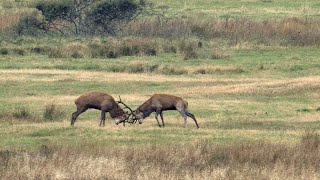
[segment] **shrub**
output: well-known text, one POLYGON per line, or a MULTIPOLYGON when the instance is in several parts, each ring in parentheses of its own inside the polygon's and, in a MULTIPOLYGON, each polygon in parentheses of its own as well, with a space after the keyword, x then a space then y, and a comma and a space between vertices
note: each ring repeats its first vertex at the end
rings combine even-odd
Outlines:
POLYGON ((24 56, 26 52, 25 51, 24 49, 16 48, 14 48, 13 51, 13 53, 18 54, 16 55, 24 56))
POLYGON ((120 51, 123 56, 128 56, 137 55, 139 52, 138 48, 136 47, 138 46, 134 46, 132 47, 131 45, 131 47, 127 45, 124 45, 120 47, 120 51))
POLYGON ((90 50, 91 57, 94 58, 117 58, 121 56, 121 50, 117 49, 113 43, 111 43, 107 45, 100 44, 102 45, 96 44, 92 44, 88 46, 90 50))
POLYGON ((71 43, 64 46, 62 50, 65 55, 69 57, 76 58, 82 58, 86 56, 90 52, 90 48, 87 46, 83 44, 79 43, 71 43))
POLYGON ((193 59, 199 58, 198 57, 198 55, 195 50, 196 48, 190 41, 189 43, 184 41, 179 44, 179 50, 181 55, 182 53, 184 60, 193 59))
POLYGON ((71 53, 73 54, 69 55, 73 58, 78 59, 78 58, 82 58, 85 56, 78 51, 76 51, 74 52, 71 53))
POLYGON ((227 54, 221 50, 219 49, 214 49, 210 57, 212 59, 223 59, 231 57, 229 56, 231 55, 227 54))
POLYGON ((54 28, 50 29, 63 34, 73 34, 78 35, 85 34, 85 35, 92 34, 90 35, 99 34, 109 34, 116 35, 120 27, 136 18, 143 10, 146 4, 143 0, 111 0, 107 1, 85 0, 78 1, 68 0, 58 0, 54 1, 44 0, 46 1, 41 1, 36 4, 36 9, 42 13, 44 20, 49 27, 56 27, 54 28))
POLYGON ((167 53, 175 53, 173 54, 177 53, 177 49, 174 45, 168 44, 164 44, 163 49, 164 52, 167 53))
POLYGON ((2 55, 6 55, 9 54, 9 50, 6 48, 1 48, 0 51, 1 56, 2 55))
POLYGON ((48 53, 48 57, 51 58, 61 58, 65 57, 63 54, 62 50, 60 48, 56 47, 54 48, 50 48, 49 52, 48 53))
POLYGON ((225 67, 221 66, 223 67, 199 67, 195 69, 194 69, 191 71, 195 74, 215 74, 213 73, 222 74, 237 74, 245 72, 244 70, 238 67, 225 67))
POLYGON ((167 65, 163 65, 165 66, 160 66, 158 69, 159 72, 163 74, 170 75, 176 75, 187 74, 188 72, 188 71, 182 68, 169 66, 167 65))
POLYGON ((13 113, 14 114, 12 114, 14 118, 21 120, 28 120, 33 118, 32 114, 29 108, 25 107, 17 107, 13 113))
POLYGON ((43 54, 47 53, 49 50, 49 48, 47 47, 34 47, 30 49, 32 50, 31 51, 32 53, 43 54))
POLYGON ((39 20, 35 17, 31 16, 26 16, 22 18, 17 22, 17 23, 14 28, 16 33, 21 36, 21 35, 36 36, 37 36, 43 33, 43 29, 44 31, 46 28, 45 24, 39 20))
POLYGON ((104 1, 100 3, 99 3, 94 7, 92 9, 87 15, 87 18, 86 18, 90 25, 93 25, 94 30, 102 30, 104 34, 105 33, 112 34, 114 35, 117 34, 119 26, 121 26, 121 24, 125 24, 131 21, 137 17, 142 11, 144 8, 146 4, 143 0, 138 1, 132 0, 113 0, 109 1, 104 1))
POLYGON ((156 49, 152 47, 148 47, 147 49, 146 47, 144 54, 147 55, 152 56, 156 56, 157 54, 157 50, 156 49))
POLYGON ((60 109, 62 108, 59 108, 56 104, 52 103, 47 105, 46 105, 43 115, 43 120, 46 121, 52 122, 54 121, 58 121, 62 120, 63 116, 64 118, 65 112, 60 109))
POLYGON ((133 62, 132 64, 131 62, 127 68, 127 71, 130 73, 141 73, 145 72, 145 70, 146 64, 142 62, 133 62))

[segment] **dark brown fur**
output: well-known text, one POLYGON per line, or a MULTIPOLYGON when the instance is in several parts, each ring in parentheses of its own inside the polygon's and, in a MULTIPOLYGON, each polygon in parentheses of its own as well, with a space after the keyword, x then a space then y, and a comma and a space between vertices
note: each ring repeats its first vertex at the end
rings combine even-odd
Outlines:
POLYGON ((175 96, 166 94, 154 94, 152 97, 136 109, 136 114, 138 118, 143 119, 149 116, 152 112, 156 112, 155 117, 158 123, 159 127, 161 127, 158 118, 159 113, 162 121, 162 126, 164 127, 165 126, 163 118, 163 111, 172 110, 177 110, 183 116, 184 120, 184 127, 186 127, 186 122, 187 116, 192 118, 196 125, 198 129, 199 127, 194 115, 188 112, 187 107, 188 109, 188 103, 180 97, 175 96), (140 116, 139 118, 139 114, 140 112, 140 116))
POLYGON ((125 117, 125 112, 121 109, 112 96, 106 93, 100 92, 90 91, 85 93, 84 93, 78 97, 75 101, 75 103, 77 107, 77 111, 73 113, 72 114, 71 121, 71 125, 75 125, 74 124, 77 118, 80 114, 84 112, 88 109, 94 109, 101 110, 101 117, 100 126, 105 126, 105 112, 109 112, 111 117, 113 118, 124 119, 125 117))

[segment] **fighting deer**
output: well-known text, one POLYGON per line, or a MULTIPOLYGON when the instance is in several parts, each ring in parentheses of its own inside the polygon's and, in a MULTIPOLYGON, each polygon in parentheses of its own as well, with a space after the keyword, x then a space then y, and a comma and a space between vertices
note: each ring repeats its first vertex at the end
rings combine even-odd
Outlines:
POLYGON ((106 112, 109 112, 111 117, 112 118, 116 119, 116 124, 118 124, 121 122, 126 122, 131 115, 132 114, 133 114, 131 109, 121 101, 122 100, 116 102, 112 96, 106 93, 100 92, 91 91, 84 93, 78 97, 75 101, 75 103, 77 107, 77 111, 73 113, 72 112, 71 121, 71 125, 73 126, 78 116, 82 113, 89 109, 94 109, 101 110, 101 119, 99 127, 104 126, 105 126, 106 112), (121 103, 125 105, 131 112, 131 114, 130 114, 122 109, 121 108, 117 103, 121 103))
POLYGON ((186 127, 187 120, 187 116, 192 118, 193 119, 195 123, 197 128, 199 128, 199 126, 196 119, 194 115, 189 112, 188 113, 187 107, 188 109, 188 103, 180 97, 175 96, 166 94, 154 94, 145 102, 134 111, 135 117, 139 122, 141 124, 145 118, 149 116, 152 112, 155 112, 155 119, 156 119, 159 126, 160 128, 161 126, 158 119, 158 117, 159 113, 162 121, 162 127, 165 127, 163 116, 163 111, 172 110, 176 110, 183 116, 184 122, 184 127, 186 127))

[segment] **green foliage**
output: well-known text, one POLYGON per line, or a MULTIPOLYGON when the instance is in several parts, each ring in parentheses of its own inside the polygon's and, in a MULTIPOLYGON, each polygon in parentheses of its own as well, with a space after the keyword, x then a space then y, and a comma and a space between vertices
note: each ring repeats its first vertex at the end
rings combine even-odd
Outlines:
POLYGON ((75 6, 74 5, 70 0, 65 1, 63 0, 57 0, 55 1, 42 1, 37 4, 36 7, 42 14, 47 22, 52 22, 58 20, 70 20, 76 18, 75 6))
POLYGON ((26 16, 22 18, 21 18, 15 26, 14 28, 17 35, 21 36, 24 35, 34 36, 38 36, 42 34, 46 28, 44 22, 43 22, 35 17, 31 16, 26 16))
POLYGON ((51 30, 55 30, 63 34, 69 33, 78 35, 87 34, 112 34, 114 35, 118 33, 119 29, 122 25, 127 23, 136 18, 141 12, 146 4, 143 0, 137 2, 134 0, 123 0, 117 1, 117 0, 97 2, 93 0, 81 0, 78 2, 71 0, 64 1, 60 0, 56 1, 42 1, 37 4, 36 7, 42 14, 44 17, 44 22, 51 27, 51 30))
POLYGON ((92 21, 96 28, 102 29, 103 31, 108 33, 111 34, 116 34, 117 26, 119 25, 118 22, 128 22, 134 19, 143 9, 145 5, 144 1, 137 2, 134 0, 114 0, 110 1, 105 1, 96 5, 96 7, 89 13, 88 18, 91 22, 92 21))

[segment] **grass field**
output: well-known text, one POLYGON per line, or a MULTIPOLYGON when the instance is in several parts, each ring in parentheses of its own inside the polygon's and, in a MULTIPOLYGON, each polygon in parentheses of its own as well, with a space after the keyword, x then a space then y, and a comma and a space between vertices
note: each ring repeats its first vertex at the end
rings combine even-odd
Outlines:
MULTIPOLYGON (((62 37, 21 37, 13 38, 2 36, 0 43, 0 179, 254 179, 320 179, 320 155, 320 51, 317 45, 298 45, 275 43, 268 44, 242 40, 232 44, 229 39, 218 38, 206 39, 191 37, 172 39, 160 37, 124 37, 118 38, 94 37, 90 38, 62 37), (106 127, 99 127, 100 111, 90 110, 80 115, 74 127, 70 127, 70 116, 76 109, 74 101, 81 93, 93 90, 110 93, 117 100, 119 95, 124 102, 134 109, 144 102, 154 93, 167 93, 183 97, 189 104, 189 109, 197 118, 200 128, 196 129, 194 122, 189 117, 186 129, 183 126, 183 120, 178 112, 164 112, 166 128, 159 128, 153 114, 141 124, 116 125, 107 115, 106 127), (129 56, 118 49, 128 48, 129 54, 132 47, 136 47, 139 52, 129 56), (94 50, 107 48, 112 50, 98 52, 94 50), (112 51, 113 58, 108 57, 112 51)), ((319 15, 319 1, 278 1, 274 0, 222 1, 195 0, 191 1, 167 1, 155 2, 157 6, 169 6, 169 16, 182 19, 191 14, 195 19, 200 18, 204 21, 213 18, 223 19, 228 16, 248 18, 254 21, 292 17, 317 19, 319 15)), ((30 12, 31 1, 20 2, 7 0, 0 3, 0 17, 17 16, 16 8, 25 7, 25 12, 30 12)), ((0 20, 1 29, 16 20, 0 20)))
MULTIPOLYGON (((308 161, 318 155, 317 145, 311 155, 298 165, 290 162, 284 164, 280 162, 289 160, 291 155, 303 159, 306 154, 300 144, 304 144, 301 139, 311 132, 317 133, 319 129, 319 110, 320 80, 317 48, 293 48, 279 49, 266 47, 261 49, 253 50, 236 49, 231 51, 232 56, 227 59, 219 60, 202 59, 187 60, 164 53, 155 57, 125 57, 111 60, 105 59, 82 59, 52 59, 42 55, 30 54, 22 56, 10 55, 2 56, 0 74, 1 110, 0 137, 1 157, 4 162, 3 177, 16 177, 43 178, 50 177, 55 179, 74 178, 94 178, 147 179, 159 176, 164 179, 184 178, 199 179, 215 177, 232 179, 241 176, 245 178, 306 178, 318 177, 317 171, 313 170, 316 166, 308 161), (100 112, 93 110, 87 112, 80 116, 74 127, 70 127, 69 117, 75 110, 74 99, 87 90, 96 90, 110 93, 116 98, 120 95, 125 102, 134 108, 146 100, 154 93, 169 93, 184 97, 189 103, 189 109, 198 119, 200 129, 196 129, 194 123, 189 119, 187 128, 182 128, 183 122, 178 112, 165 112, 166 129, 159 129, 152 114, 142 125, 115 126, 115 122, 108 119, 106 127, 98 128, 100 112), (136 63, 141 64, 178 65, 187 71, 180 75, 170 75, 160 72, 142 73, 112 72, 112 66, 129 66, 136 63), (46 121, 43 117, 46 106, 52 103, 62 112, 56 122, 46 121), (198 74, 191 71, 199 67, 204 68, 221 69, 207 74, 198 74), (229 71, 230 67, 243 69, 241 71, 229 71), (270 156, 279 156, 279 160, 269 160, 270 156), (302 165, 300 173, 294 172, 297 167, 302 165), (278 147, 270 154, 266 153, 273 147, 278 147), (89 68, 92 64, 96 65, 99 69, 89 68), (256 169, 254 161, 261 161, 256 169), (172 158, 161 161, 162 156, 172 158), (228 159, 242 156, 243 159, 228 159), (24 111, 26 115, 16 116, 24 111), (180 162, 179 168, 173 168, 180 162), (290 165, 289 171, 284 167, 290 165), (125 170, 132 167, 136 170, 125 170), (176 150, 182 146, 184 150, 176 150), (266 157, 255 153, 263 153, 266 157), (240 164, 248 164, 243 168, 240 164), (149 165, 156 169, 148 169, 149 165), (17 170, 19 174, 11 174, 17 170), (301 151, 301 156, 295 153, 301 151), (40 175, 38 171, 46 172, 40 175), (236 163, 235 167, 229 164, 236 163), (230 154, 218 154, 224 152, 230 154), (70 171, 64 169, 70 167, 70 171), (88 171, 79 170, 84 168, 88 171)), ((313 133, 314 140, 318 143, 318 135, 313 133)))

